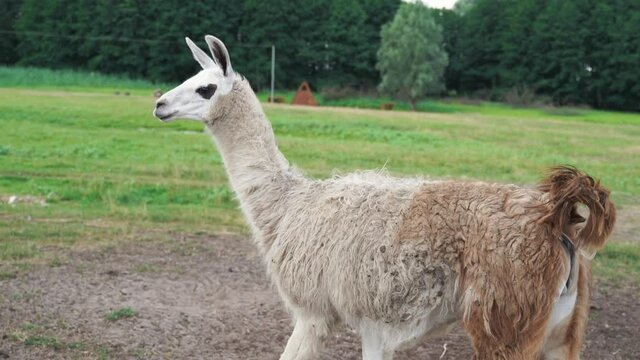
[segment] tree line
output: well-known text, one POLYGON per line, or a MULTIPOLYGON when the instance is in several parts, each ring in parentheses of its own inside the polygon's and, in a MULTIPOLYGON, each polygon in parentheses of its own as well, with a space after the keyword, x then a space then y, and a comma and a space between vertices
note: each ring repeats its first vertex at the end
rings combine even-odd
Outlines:
MULTIPOLYGON (((360 90, 374 89, 381 81, 377 56, 381 43, 381 28, 392 20, 401 4, 401 0, 250 0, 236 1, 214 0, 186 2, 175 0, 158 1, 142 0, 5 0, 0 3, 0 63, 65 68, 74 68, 146 78, 155 81, 178 82, 195 72, 198 68, 188 54, 183 38, 189 36, 203 47, 203 34, 211 33, 224 40, 232 54, 234 68, 245 74, 257 89, 267 87, 270 81, 271 44, 276 46, 276 87, 294 88, 305 79, 316 89, 327 87, 348 87, 360 90)), ((453 10, 431 10, 429 14, 440 27, 442 43, 449 59, 444 74, 445 92, 501 100, 512 91, 530 92, 559 104, 587 104, 593 107, 640 111, 640 1, 633 0, 461 0, 453 10)))
POLYGON ((599 108, 640 111, 640 0, 460 0, 454 10, 438 11, 438 18, 443 28, 445 48, 449 55, 449 65, 445 72, 446 88, 464 94, 483 93, 498 100, 509 90, 528 90, 550 98, 557 105, 587 104, 599 108))
POLYGON ((57 68, 67 67, 88 69, 108 73, 121 73, 134 77, 142 77, 155 81, 175 82, 183 80, 198 69, 184 42, 184 37, 188 36, 205 49, 204 34, 212 34, 223 40, 231 52, 234 68, 246 75, 256 87, 260 88, 270 85, 271 61, 271 44, 276 46, 276 86, 280 88, 293 88, 305 79, 316 87, 333 86, 375 87, 379 78, 375 66, 381 26, 392 18, 401 0, 359 0, 353 1, 331 0, 249 0, 237 1, 217 0, 195 1, 167 0, 160 1, 142 0, 4 0, 1 5, 8 8, 0 16, 13 17, 13 21, 3 21, 1 26, 13 29, 17 34, 10 40, 3 33, 0 49, 4 55, 1 62, 57 68))

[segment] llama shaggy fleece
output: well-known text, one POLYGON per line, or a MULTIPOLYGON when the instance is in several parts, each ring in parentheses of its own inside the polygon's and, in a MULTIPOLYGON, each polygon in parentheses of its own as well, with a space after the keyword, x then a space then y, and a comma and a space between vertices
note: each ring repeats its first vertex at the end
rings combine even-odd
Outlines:
POLYGON ((290 165, 277 148, 273 131, 247 81, 238 77, 230 94, 219 99, 216 107, 207 114, 205 122, 221 153, 232 185, 266 263, 270 277, 296 320, 296 327, 281 359, 314 358, 322 348, 323 339, 340 323, 346 323, 363 335, 363 357, 368 358, 391 358, 395 349, 426 336, 446 332, 455 322, 462 321, 471 338, 478 359, 577 359, 586 320, 588 304, 589 264, 580 251, 594 251, 601 247, 611 231, 616 216, 606 188, 573 168, 558 168, 537 188, 479 182, 392 178, 383 172, 362 172, 320 181, 306 178, 290 165), (586 204, 591 214, 582 229, 576 207, 578 203, 586 204), (579 250, 574 259, 559 239, 565 233, 579 250))
POLYGON ((456 322, 461 321, 471 338, 477 359, 577 359, 587 315, 590 256, 604 244, 615 222, 615 210, 608 191, 590 177, 570 167, 556 167, 537 189, 491 183, 392 178, 381 172, 361 172, 320 182, 308 179, 290 166, 277 147, 273 131, 248 83, 234 72, 224 43, 209 34, 205 37, 212 59, 187 37, 186 43, 203 70, 157 100, 154 115, 164 122, 184 117, 205 122, 221 153, 232 185, 251 227, 272 279, 295 319, 295 326, 280 359, 316 359, 328 334, 340 323, 347 323, 361 334, 363 359, 392 359, 394 351, 423 337, 445 333, 456 322), (577 211, 579 203, 589 211, 587 220, 577 211))

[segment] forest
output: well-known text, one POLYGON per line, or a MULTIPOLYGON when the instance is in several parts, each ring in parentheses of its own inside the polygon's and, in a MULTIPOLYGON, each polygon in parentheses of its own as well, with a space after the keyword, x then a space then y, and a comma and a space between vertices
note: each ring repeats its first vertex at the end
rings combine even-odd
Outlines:
MULTIPOLYGON (((376 69, 381 27, 392 20, 401 0, 306 0, 234 1, 214 0, 187 2, 175 0, 161 1, 135 0, 5 0, 0 3, 0 63, 10 65, 81 69, 103 73, 114 73, 161 82, 176 82, 197 71, 192 60, 185 56, 184 36, 190 36, 204 47, 203 34, 214 34, 223 40, 231 50, 235 69, 247 76, 257 90, 267 87, 270 81, 271 45, 276 46, 276 88, 293 89, 303 80, 308 80, 314 89, 346 88, 361 92, 375 93, 381 75, 376 69)), ((449 59, 445 74, 443 95, 505 101, 512 97, 537 99, 559 105, 581 105, 615 110, 640 111, 640 2, 636 0, 461 0, 452 10, 434 9, 430 12, 442 29, 443 45, 449 59)))

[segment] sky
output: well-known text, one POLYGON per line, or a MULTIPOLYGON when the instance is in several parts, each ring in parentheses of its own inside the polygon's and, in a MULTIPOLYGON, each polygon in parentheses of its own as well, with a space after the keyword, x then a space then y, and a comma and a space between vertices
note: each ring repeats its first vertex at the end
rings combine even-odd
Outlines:
POLYGON ((451 9, 456 2, 458 0, 423 0, 421 1, 430 7, 435 8, 446 8, 451 9))

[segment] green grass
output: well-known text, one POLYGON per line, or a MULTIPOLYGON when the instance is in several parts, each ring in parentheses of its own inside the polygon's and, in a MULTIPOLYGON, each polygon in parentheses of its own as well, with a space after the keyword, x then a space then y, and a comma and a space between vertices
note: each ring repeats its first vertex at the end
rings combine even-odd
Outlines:
POLYGON ((107 360, 112 358, 110 347, 102 345, 100 345, 96 347, 97 360, 107 360))
POLYGON ((176 85, 162 83, 157 84, 144 80, 137 80, 115 75, 106 75, 98 73, 65 69, 56 70, 41 68, 0 66, 0 87, 41 88, 47 88, 61 90, 67 90, 97 92, 121 92, 123 96, 126 91, 132 94, 150 94, 153 89, 159 88, 165 91, 176 85))
POLYGON ((137 315, 137 311, 129 307, 125 307, 120 309, 109 312, 105 317, 106 320, 113 322, 122 319, 129 318, 133 317, 137 315))
POLYGON ((41 325, 27 322, 21 325, 21 329, 25 331, 34 331, 39 330, 43 327, 41 325))
POLYGON ((25 345, 30 346, 42 346, 49 347, 55 349, 62 349, 66 346, 63 342, 58 339, 54 337, 46 336, 34 335, 36 336, 31 336, 27 338, 24 342, 25 345))
POLYGON ((603 278, 614 285, 633 283, 640 288, 640 245, 636 243, 608 243, 605 247, 603 251, 600 251, 594 260, 594 271, 598 276, 603 278))
POLYGON ((7 333, 6 338, 14 342, 20 343, 26 346, 34 346, 50 348, 65 358, 84 358, 89 354, 93 354, 99 358, 103 355, 109 355, 109 347, 104 345, 87 342, 82 340, 65 339, 54 331, 62 329, 68 330, 68 325, 62 320, 58 320, 57 324, 53 326, 26 322, 20 325, 19 328, 7 333))
MULTIPOLYGON (((28 335, 25 333, 19 332, 15 332, 10 334, 8 338, 13 341, 22 343, 26 346, 36 346, 47 347, 58 351, 67 349, 73 351, 81 351, 85 353, 89 348, 88 344, 83 341, 76 341, 67 343, 54 336, 44 335, 28 335)), ((42 327, 38 327, 34 328, 30 328, 22 329, 26 332, 30 332, 38 330, 42 327)), ((96 346, 93 352, 100 353, 100 346, 96 346)))
MULTIPOLYGON (((156 85, 101 75, 90 76, 76 72, 0 68, 0 200, 15 195, 33 200, 10 205, 0 201, 0 263, 28 269, 29 263, 38 262, 51 266, 64 266, 64 261, 52 254, 51 248, 110 248, 122 242, 161 238, 164 230, 195 232, 246 231, 235 197, 230 189, 220 156, 199 123, 185 121, 163 124, 151 116, 154 100, 149 93, 156 85), (131 91, 131 96, 114 95, 112 88, 131 91)), ((498 104, 485 103, 476 105, 426 101, 422 106, 432 113, 413 113, 406 111, 373 111, 332 108, 308 108, 266 104, 265 109, 274 127, 280 148, 290 161, 311 176, 324 178, 358 169, 386 167, 392 174, 403 176, 423 175, 432 177, 463 178, 533 184, 551 164, 573 164, 599 178, 613 190, 613 198, 623 207, 636 207, 640 196, 640 115, 579 109, 520 109, 498 104)), ((613 264, 611 273, 629 266, 621 256, 610 256, 615 248, 607 248, 602 256, 605 264, 613 264)), ((16 271, 0 267, 0 281, 16 277, 16 271)), ((186 252, 203 251, 182 246, 175 249, 186 252)))
MULTIPOLYGON (((422 112, 450 114, 457 113, 461 116, 465 114, 473 115, 481 114, 497 118, 545 119, 582 121, 583 122, 614 123, 619 124, 638 125, 640 115, 632 113, 593 110, 589 109, 564 107, 560 108, 548 107, 526 107, 514 106, 502 103, 479 101, 470 102, 455 98, 446 98, 441 100, 431 99, 419 101, 417 105, 417 111, 422 112)), ((319 106, 346 107, 368 109, 380 109, 381 105, 387 103, 394 103, 394 110, 410 111, 412 106, 407 102, 383 96, 379 97, 348 97, 336 100, 325 100, 322 95, 315 92, 314 96, 319 106)), ((291 91, 279 91, 275 93, 275 97, 282 97, 287 105, 291 103, 295 93, 291 91)), ((263 102, 267 102, 270 92, 262 91, 256 95, 263 102)))
MULTIPOLYGON (((365 96, 353 97, 346 97, 341 99, 331 100, 326 99, 321 93, 313 93, 314 97, 319 106, 347 107, 369 109, 380 109, 381 105, 387 103, 394 103, 394 110, 400 110, 407 111, 411 110, 410 104, 405 101, 401 101, 384 96, 376 97, 365 96)), ((469 111, 471 108, 466 107, 460 103, 449 101, 444 101, 424 100, 417 103, 417 111, 424 112, 449 113, 469 111)), ((274 95, 275 98, 282 97, 288 105, 291 103, 295 94, 295 91, 277 91, 274 95)), ((267 102, 270 95, 269 91, 262 91, 257 94, 258 98, 263 102, 267 102)))
POLYGON ((160 270, 159 266, 152 264, 143 263, 143 264, 136 265, 133 269, 134 272, 141 273, 155 273, 160 271, 160 270))
POLYGON ((0 281, 6 280, 10 280, 16 278, 17 276, 16 272, 12 271, 0 271, 0 281))

